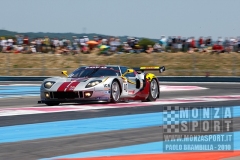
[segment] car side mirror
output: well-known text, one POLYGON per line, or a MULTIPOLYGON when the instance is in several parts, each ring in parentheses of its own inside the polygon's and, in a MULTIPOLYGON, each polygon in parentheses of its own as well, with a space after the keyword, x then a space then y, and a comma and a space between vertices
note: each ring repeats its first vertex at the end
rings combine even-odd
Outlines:
POLYGON ((130 73, 133 73, 135 71, 132 69, 127 69, 127 71, 121 75, 124 77, 126 74, 130 73))
POLYGON ((62 74, 66 76, 67 78, 68 76, 67 71, 62 71, 62 74))
POLYGON ((159 68, 159 72, 161 73, 165 71, 165 66, 163 66, 159 68))
POLYGON ((133 69, 129 69, 128 68, 127 73, 133 73, 135 71, 133 69))

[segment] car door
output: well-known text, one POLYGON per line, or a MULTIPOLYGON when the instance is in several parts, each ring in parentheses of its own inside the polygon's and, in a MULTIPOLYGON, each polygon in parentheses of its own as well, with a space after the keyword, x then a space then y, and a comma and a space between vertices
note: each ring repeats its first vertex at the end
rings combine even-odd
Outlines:
MULTIPOLYGON (((129 94, 127 95, 134 95, 138 90, 136 87, 136 79, 137 77, 135 72, 133 73, 129 73, 125 74, 124 78, 125 77, 126 77, 128 82, 127 83, 123 83, 123 90, 129 94)), ((121 71, 122 74, 126 72, 128 68, 129 69, 131 68, 126 67, 120 67, 121 71)))

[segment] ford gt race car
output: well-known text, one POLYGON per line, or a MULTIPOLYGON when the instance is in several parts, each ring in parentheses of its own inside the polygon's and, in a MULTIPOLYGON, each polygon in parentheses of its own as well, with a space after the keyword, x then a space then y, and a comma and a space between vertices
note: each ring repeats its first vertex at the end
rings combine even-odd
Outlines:
POLYGON ((61 72, 67 77, 54 77, 45 79, 42 84, 40 90, 40 94, 41 100, 37 103, 44 103, 49 106, 58 105, 61 103, 66 103, 70 102, 77 103, 82 103, 87 101, 110 102, 114 103, 122 101, 136 100, 149 101, 155 101, 160 95, 160 91, 159 82, 157 78, 154 74, 150 73, 145 73, 145 70, 158 70, 161 74, 161 72, 165 71, 165 67, 147 67, 129 68, 124 66, 110 65, 104 66, 84 66, 77 69, 68 75, 66 70, 61 72))

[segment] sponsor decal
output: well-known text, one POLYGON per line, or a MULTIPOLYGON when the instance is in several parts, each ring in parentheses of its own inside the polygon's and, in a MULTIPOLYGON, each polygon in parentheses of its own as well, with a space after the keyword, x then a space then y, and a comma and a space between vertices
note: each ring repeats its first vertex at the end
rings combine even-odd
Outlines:
POLYGON ((105 94, 110 94, 110 91, 96 91, 94 92, 99 92, 105 94))
POLYGON ((129 89, 128 94, 134 94, 135 92, 135 90, 130 90, 129 89))
POLYGON ((159 69, 159 67, 154 66, 151 66, 147 67, 140 67, 140 69, 159 69))
POLYGON ((110 84, 103 84, 104 86, 104 90, 110 90, 110 84))
POLYGON ((104 91, 104 94, 110 94, 110 91, 104 91))
POLYGON ((100 97, 100 99, 103 99, 108 100, 110 98, 108 97, 100 97))
POLYGON ((73 91, 75 88, 80 82, 77 82, 76 81, 72 82, 67 88, 66 91, 73 91))
POLYGON ((126 91, 127 93, 128 88, 128 84, 126 83, 124 83, 123 86, 124 91, 126 91))
POLYGON ((92 68, 108 68, 104 66, 88 66, 90 67, 86 67, 85 69, 92 68))
POLYGON ((67 89, 70 91, 73 91, 75 88, 75 86, 71 86, 67 89))
POLYGON ((104 88, 105 86, 106 88, 111 86, 109 85, 111 84, 104 84, 104 88))
POLYGON ((108 100, 110 98, 108 97, 98 97, 95 99, 100 100, 108 100))

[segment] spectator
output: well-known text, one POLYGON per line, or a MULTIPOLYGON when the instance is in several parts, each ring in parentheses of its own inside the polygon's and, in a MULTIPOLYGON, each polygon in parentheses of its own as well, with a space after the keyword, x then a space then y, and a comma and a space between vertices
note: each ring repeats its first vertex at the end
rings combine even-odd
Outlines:
POLYGON ((98 42, 99 40, 98 36, 94 36, 93 39, 94 41, 98 42))
POLYGON ((13 43, 14 43, 13 39, 8 39, 7 41, 8 51, 10 52, 13 48, 13 43))
POLYGON ((192 39, 190 36, 186 41, 186 49, 188 52, 191 47, 192 39))
POLYGON ((146 53, 148 53, 149 54, 153 52, 153 47, 150 45, 148 45, 148 47, 146 51, 146 53))
POLYGON ((80 48, 81 51, 83 51, 83 47, 84 48, 86 44, 84 38, 85 37, 81 37, 79 40, 80 48))
POLYGON ((218 43, 219 45, 223 45, 223 41, 222 37, 218 37, 218 43))
POLYGON ((59 49, 60 43, 59 45, 59 41, 56 37, 55 39, 54 37, 53 44, 54 47, 53 48, 55 53, 56 49, 59 49))
POLYGON ((218 43, 220 42, 216 42, 213 46, 212 49, 212 53, 216 52, 217 53, 224 53, 225 51, 223 46, 218 43))
POLYGON ((23 36, 21 35, 16 35, 17 43, 17 45, 22 45, 23 43, 23 36))
POLYGON ((0 37, 0 52, 2 52, 2 47, 3 49, 2 44, 2 37, 0 37))
POLYGON ((161 48, 165 49, 167 45, 167 40, 164 35, 162 35, 159 41, 159 44, 163 47, 161 48))
POLYGON ((107 38, 102 38, 102 45, 107 45, 108 43, 108 42, 107 38))
POLYGON ((7 40, 4 38, 2 38, 1 43, 1 47, 2 49, 1 50, 2 52, 6 52, 7 48, 7 40))
POLYGON ((198 42, 199 46, 199 52, 205 52, 205 43, 203 37, 200 37, 198 42))
POLYGON ((29 39, 26 35, 23 40, 23 44, 28 45, 29 45, 29 39))
POLYGON ((159 43, 155 43, 153 47, 153 51, 156 52, 161 52, 162 50, 162 48, 160 44, 159 43))
POLYGON ((183 48, 182 43, 183 43, 181 37, 179 35, 177 39, 176 38, 177 48, 177 52, 182 50, 182 46, 183 48))
POLYGON ((127 42, 124 42, 123 44, 123 48, 124 52, 128 53, 132 53, 133 50, 132 47, 131 48, 127 42))
POLYGON ((200 37, 198 41, 199 47, 200 48, 202 48, 202 46, 204 43, 203 37, 200 37))
POLYGON ((84 41, 85 43, 89 41, 89 40, 88 36, 82 36, 84 37, 84 41))
POLYGON ((183 37, 182 40, 182 52, 187 52, 188 49, 187 48, 188 46, 187 41, 185 37, 183 37))
POLYGON ((39 38, 37 38, 36 41, 36 51, 40 53, 42 52, 42 40, 39 38))
POLYGON ((192 37, 191 40, 190 47, 192 48, 196 48, 196 45, 194 37, 192 37))
POLYGON ((208 47, 212 45, 212 40, 210 36, 206 39, 205 43, 206 41, 206 46, 208 47))
POLYGON ((30 49, 31 53, 36 53, 36 47, 32 45, 31 47, 30 45, 30 49))
POLYGON ((237 52, 240 52, 240 37, 238 37, 237 44, 238 44, 238 48, 237 52))
POLYGON ((170 51, 172 51, 172 37, 170 35, 167 40, 167 46, 168 44, 167 49, 168 53, 170 51))
POLYGON ((21 45, 17 45, 15 48, 14 54, 15 53, 21 53, 24 49, 25 48, 21 45))
POLYGON ((238 51, 238 39, 236 38, 234 38, 234 44, 233 51, 236 52, 238 51))
POLYGON ((231 37, 229 41, 230 43, 230 47, 229 45, 230 49, 230 52, 234 51, 235 41, 236 41, 235 38, 231 37))
POLYGON ((172 39, 172 51, 175 52, 177 51, 178 45, 176 36, 175 35, 172 39))
POLYGON ((78 45, 79 39, 78 40, 75 36, 73 40, 72 50, 74 53, 75 54, 76 54, 78 49, 78 45))

